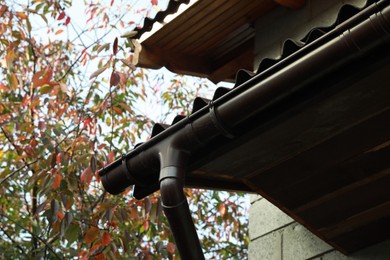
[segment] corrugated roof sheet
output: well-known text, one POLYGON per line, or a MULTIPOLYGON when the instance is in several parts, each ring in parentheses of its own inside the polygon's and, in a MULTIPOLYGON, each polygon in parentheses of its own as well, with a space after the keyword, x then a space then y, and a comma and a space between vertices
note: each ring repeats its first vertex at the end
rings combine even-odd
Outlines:
MULTIPOLYGON (((285 40, 282 48, 280 57, 277 59, 263 58, 260 63, 256 72, 254 73, 244 70, 238 70, 235 81, 234 87, 231 89, 223 87, 217 88, 211 100, 201 97, 197 97, 193 102, 191 114, 192 114, 205 107, 209 104, 210 101, 214 101, 223 96, 235 88, 250 80, 256 76, 264 73, 271 69, 274 66, 294 55, 298 56, 300 55, 299 51, 305 47, 311 44, 333 30, 347 20, 377 1, 373 0, 368 0, 365 6, 361 8, 348 4, 342 6, 339 11, 337 17, 332 25, 328 27, 314 28, 306 34, 306 36, 299 41, 297 41, 290 39, 285 40)), ((151 136, 151 138, 168 128, 170 125, 158 123, 154 125, 151 136)), ((169 12, 162 12, 158 19, 162 19, 169 13, 172 13, 183 1, 179 1, 174 5, 166 10, 169 12)), ((175 124, 186 117, 178 114, 171 123, 171 125, 175 124)), ((148 21, 151 25, 156 19, 153 21, 148 21)), ((312 47, 318 47, 317 45, 312 47)))

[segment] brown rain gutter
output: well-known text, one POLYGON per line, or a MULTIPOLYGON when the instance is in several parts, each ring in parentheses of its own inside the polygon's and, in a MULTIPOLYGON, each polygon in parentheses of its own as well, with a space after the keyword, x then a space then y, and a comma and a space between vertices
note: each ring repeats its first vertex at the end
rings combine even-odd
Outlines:
POLYGON ((182 189, 185 185, 185 174, 188 161, 192 153, 207 145, 215 138, 222 135, 232 137, 233 130, 245 121, 300 90, 310 87, 315 88, 315 83, 327 76, 340 78, 344 76, 339 71, 358 59, 372 52, 378 47, 389 45, 390 35, 390 9, 388 0, 384 0, 370 6, 332 31, 315 41, 258 75, 249 80, 185 119, 178 122, 121 158, 99 171, 104 188, 112 194, 118 194, 131 185, 135 185, 134 196, 139 199, 155 191, 160 187, 163 207, 173 232, 178 249, 182 259, 204 259, 202 251, 190 213, 188 205, 182 189))

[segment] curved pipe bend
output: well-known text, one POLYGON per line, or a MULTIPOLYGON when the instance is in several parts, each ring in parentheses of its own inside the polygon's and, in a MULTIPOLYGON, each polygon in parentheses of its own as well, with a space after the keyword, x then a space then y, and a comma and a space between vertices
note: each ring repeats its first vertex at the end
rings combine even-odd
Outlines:
POLYGON ((161 203, 165 214, 171 227, 172 232, 181 257, 182 259, 197 260, 205 259, 203 254, 197 234, 190 212, 188 203, 183 191, 185 169, 180 167, 170 166, 161 169, 160 174, 160 181, 161 203))

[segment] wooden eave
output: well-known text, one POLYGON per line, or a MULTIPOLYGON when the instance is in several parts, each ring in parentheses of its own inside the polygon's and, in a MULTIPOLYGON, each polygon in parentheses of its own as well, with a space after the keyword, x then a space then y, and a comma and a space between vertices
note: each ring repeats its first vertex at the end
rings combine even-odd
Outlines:
POLYGON ((197 2, 170 22, 141 42, 142 48, 138 66, 156 69, 164 66, 176 73, 206 77, 215 83, 224 80, 233 81, 238 69, 254 70, 253 63, 253 54, 255 30, 254 23, 258 18, 279 5, 275 1, 269 0, 254 1, 248 0, 203 0, 197 2))

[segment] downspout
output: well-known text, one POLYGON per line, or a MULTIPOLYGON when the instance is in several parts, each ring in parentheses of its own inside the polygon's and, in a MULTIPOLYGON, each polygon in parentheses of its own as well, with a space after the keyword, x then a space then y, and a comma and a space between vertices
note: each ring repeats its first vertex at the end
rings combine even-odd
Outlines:
POLYGON ((198 237, 190 212, 188 203, 183 191, 185 181, 184 181, 186 170, 186 164, 189 155, 187 152, 174 148, 170 144, 165 151, 159 154, 160 158, 161 167, 159 180, 160 182, 161 204, 169 223, 179 252, 182 259, 188 259, 192 260, 200 259, 204 259, 204 257, 198 237))
POLYGON ((383 46, 389 44, 390 32, 390 12, 389 1, 385 0, 369 8, 371 13, 366 12, 357 18, 351 19, 353 28, 342 25, 338 35, 331 39, 326 39, 327 34, 317 42, 313 42, 290 57, 251 79, 187 118, 175 124, 128 154, 99 171, 104 188, 112 194, 117 194, 121 192, 127 187, 135 184, 137 191, 134 196, 139 199, 155 191, 160 187, 163 208, 173 232, 182 259, 204 259, 203 255, 189 209, 188 204, 183 192, 187 162, 191 153, 206 145, 217 136, 232 137, 232 130, 241 123, 294 93, 317 82, 325 75, 340 77, 337 70, 350 64, 357 58, 372 50, 379 45, 383 46))

